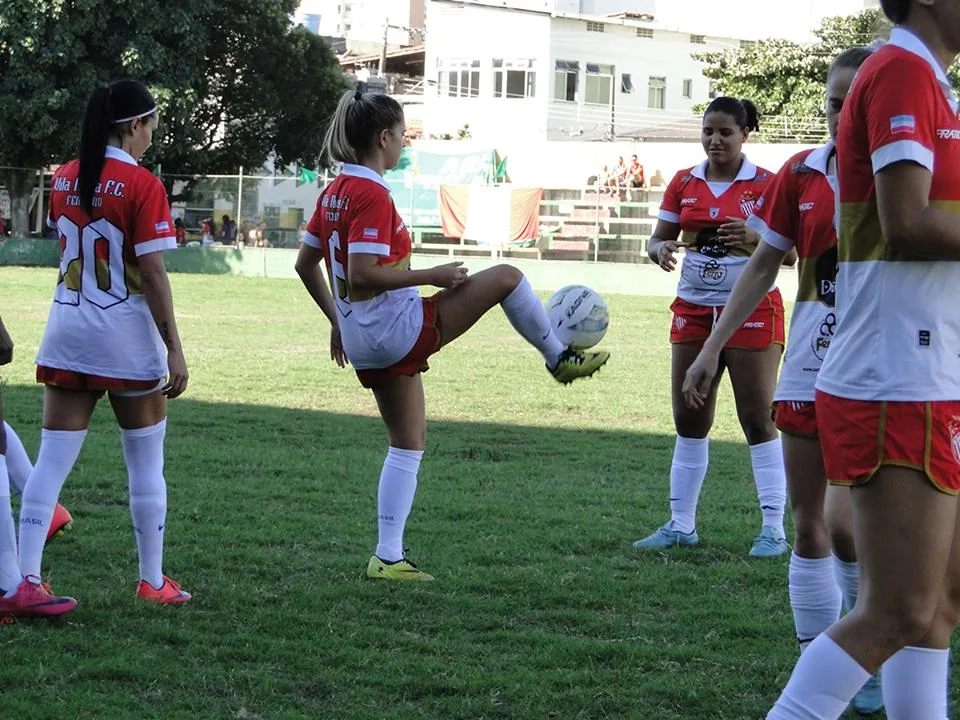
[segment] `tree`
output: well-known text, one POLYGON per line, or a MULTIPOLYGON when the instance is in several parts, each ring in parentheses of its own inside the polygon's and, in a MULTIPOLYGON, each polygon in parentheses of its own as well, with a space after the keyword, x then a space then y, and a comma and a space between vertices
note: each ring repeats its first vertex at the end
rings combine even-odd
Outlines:
MULTIPOLYGON (((298 0, 182 0, 160 4, 154 0, 21 0, 0 3, 0 166, 39 168, 76 156, 86 98, 93 87, 121 77, 135 77, 147 83, 158 97, 162 127, 146 160, 147 166, 162 165, 164 173, 203 174, 233 173, 241 165, 259 167, 270 157, 277 163, 297 162, 315 168, 320 158, 324 126, 344 86, 337 60, 320 38, 290 23, 298 0)), ((28 201, 36 186, 36 173, 2 169, 0 179, 12 196, 14 228, 21 232, 27 227, 28 201)))
POLYGON ((698 54, 694 56, 705 63, 704 75, 712 80, 717 94, 752 99, 764 115, 780 120, 778 126, 767 132, 768 140, 772 134, 778 139, 809 140, 811 131, 824 137, 826 132, 823 120, 824 85, 829 66, 835 56, 849 47, 868 44, 889 34, 890 24, 879 9, 871 9, 852 16, 827 18, 815 32, 818 43, 798 43, 782 40, 765 40, 744 48, 698 54))

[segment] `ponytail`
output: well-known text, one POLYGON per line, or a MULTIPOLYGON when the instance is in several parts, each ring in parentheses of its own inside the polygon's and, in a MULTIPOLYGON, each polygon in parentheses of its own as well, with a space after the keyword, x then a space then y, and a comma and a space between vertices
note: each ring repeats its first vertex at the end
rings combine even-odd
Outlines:
POLYGON ((106 149, 111 137, 122 137, 129 123, 136 119, 143 119, 157 113, 157 104, 150 92, 142 83, 132 80, 121 80, 94 90, 89 98, 84 119, 79 157, 78 190, 81 206, 88 214, 92 213, 95 192, 100 180, 105 162, 106 149))
POLYGON ((910 12, 911 0, 880 0, 881 7, 888 19, 895 24, 903 24, 908 20, 910 12))
POLYGON ((403 120, 403 109, 397 101, 388 95, 380 93, 364 93, 364 85, 360 82, 356 89, 346 91, 340 98, 326 131, 324 142, 324 149, 330 158, 341 163, 359 164, 372 151, 377 136, 383 129, 391 129, 403 120))
POLYGON ((78 178, 81 207, 89 214, 92 212, 95 189, 99 182, 105 161, 105 153, 109 138, 114 129, 114 116, 109 87, 99 87, 91 94, 86 110, 82 132, 80 149, 78 178))
POLYGON ((732 97, 722 96, 714 99, 708 106, 704 115, 714 112, 722 112, 732 117, 741 131, 759 131, 759 112, 753 101, 746 99, 739 100, 732 97))

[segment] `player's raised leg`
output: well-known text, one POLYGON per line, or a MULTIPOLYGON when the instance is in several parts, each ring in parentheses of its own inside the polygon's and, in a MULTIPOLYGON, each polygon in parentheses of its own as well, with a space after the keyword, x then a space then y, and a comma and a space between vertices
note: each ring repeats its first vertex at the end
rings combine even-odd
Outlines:
POLYGON ((378 525, 378 544, 375 552, 368 562, 367 576, 376 579, 433 581, 432 576, 420 570, 406 557, 403 539, 406 522, 411 511, 417 487, 419 467, 424 453, 426 434, 425 401, 421 374, 399 375, 374 387, 373 392, 388 432, 389 446, 379 480, 377 509, 378 525))
POLYGON ((700 345, 676 343, 672 346, 671 392, 674 421, 677 434, 670 472, 670 505, 671 519, 652 534, 634 543, 634 548, 640 550, 662 549, 670 547, 695 545, 700 541, 696 529, 696 516, 699 497, 708 468, 709 451, 708 435, 714 419, 718 386, 725 370, 722 358, 711 388, 703 407, 694 409, 686 405, 681 390, 687 370, 700 353, 700 345))
POLYGON ((474 326, 483 315, 499 303, 510 323, 523 338, 540 351, 551 374, 560 382, 566 384, 576 379, 593 375, 610 358, 607 351, 576 351, 564 347, 553 331, 544 306, 521 271, 510 265, 502 264, 473 275, 460 285, 440 294, 436 300, 442 331, 442 343, 448 344, 474 326))
POLYGON ((164 445, 166 430, 166 397, 157 389, 147 394, 110 392, 109 397, 120 428, 125 462, 128 474, 129 504, 137 544, 139 563, 139 580, 136 593, 137 597, 161 604, 180 604, 191 600, 191 595, 163 573, 164 530, 166 525, 167 493, 164 475, 164 445))

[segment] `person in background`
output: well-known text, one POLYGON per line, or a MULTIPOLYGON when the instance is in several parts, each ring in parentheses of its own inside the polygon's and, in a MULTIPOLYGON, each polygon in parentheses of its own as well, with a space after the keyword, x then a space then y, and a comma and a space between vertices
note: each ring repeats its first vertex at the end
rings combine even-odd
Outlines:
POLYGON ((175 239, 177 246, 182 247, 186 244, 186 230, 182 218, 178 217, 174 221, 175 239))
POLYGON ((714 419, 718 383, 725 369, 729 371, 741 427, 748 444, 762 518, 761 530, 748 554, 753 557, 772 557, 788 551, 783 523, 786 501, 786 483, 781 442, 770 413, 785 336, 783 301, 778 289, 771 289, 723 348, 715 379, 701 408, 687 408, 681 390, 684 377, 724 310, 735 281, 743 271, 760 237, 744 225, 774 175, 750 162, 741 149, 752 131, 758 129, 758 111, 751 101, 719 96, 708 105, 702 121, 702 145, 707 158, 700 164, 677 173, 664 194, 658 222, 649 246, 649 257, 668 273, 677 267, 676 252, 685 247, 677 296, 671 307, 674 314, 670 332, 672 348, 671 395, 677 437, 669 477, 670 521, 633 545, 642 551, 698 544, 696 518, 699 495, 708 469, 709 435, 714 419))
POLYGON ((237 233, 237 228, 236 223, 231 220, 229 216, 225 214, 222 218, 220 233, 220 241, 225 245, 233 245, 236 243, 237 233))
POLYGON ((665 181, 661 173, 661 169, 656 169, 653 177, 651 178, 650 185, 651 188, 655 188, 664 187, 665 181))
POLYGON ((619 156, 617 164, 614 170, 615 187, 623 188, 627 187, 628 183, 629 170, 626 164, 623 156, 619 156))
POLYGON ((629 184, 630 188, 645 188, 646 184, 644 169, 640 163, 636 154, 634 154, 628 172, 629 184))

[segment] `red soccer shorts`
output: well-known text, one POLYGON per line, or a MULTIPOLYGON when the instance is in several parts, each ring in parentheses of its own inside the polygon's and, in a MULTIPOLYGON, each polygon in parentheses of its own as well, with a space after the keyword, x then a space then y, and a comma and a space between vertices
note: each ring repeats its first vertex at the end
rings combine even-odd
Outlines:
POLYGON ((818 438, 818 428, 815 402, 778 401, 773 404, 773 418, 776 426, 781 432, 796 436, 811 438, 818 438))
POLYGON ((818 391, 816 397, 819 420, 820 439, 828 480, 836 485, 856 485, 868 482, 882 466, 889 465, 911 468, 923 473, 938 490, 954 496, 960 491, 960 401, 921 402, 863 401, 841 398, 818 391))
POLYGON ((104 392, 109 391, 148 391, 158 387, 161 379, 147 380, 129 380, 107 377, 38 365, 36 371, 36 382, 66 389, 104 392))
POLYGON ((361 383, 365 388, 371 388, 392 378, 403 375, 412 376, 429 370, 428 358, 439 350, 442 344, 442 336, 439 316, 437 310, 436 295, 422 300, 423 306, 423 324, 419 335, 413 347, 404 358, 388 368, 359 370, 355 371, 361 383))
MULTIPOLYGON (((735 333, 725 347, 730 349, 763 350, 775 344, 784 345, 785 338, 784 310, 782 297, 778 288, 768 293, 755 310, 735 333)), ((709 336, 716 322, 722 313, 723 307, 702 306, 678 298, 670 305, 674 315, 670 333, 670 342, 676 344, 692 344, 701 345, 709 336)))

